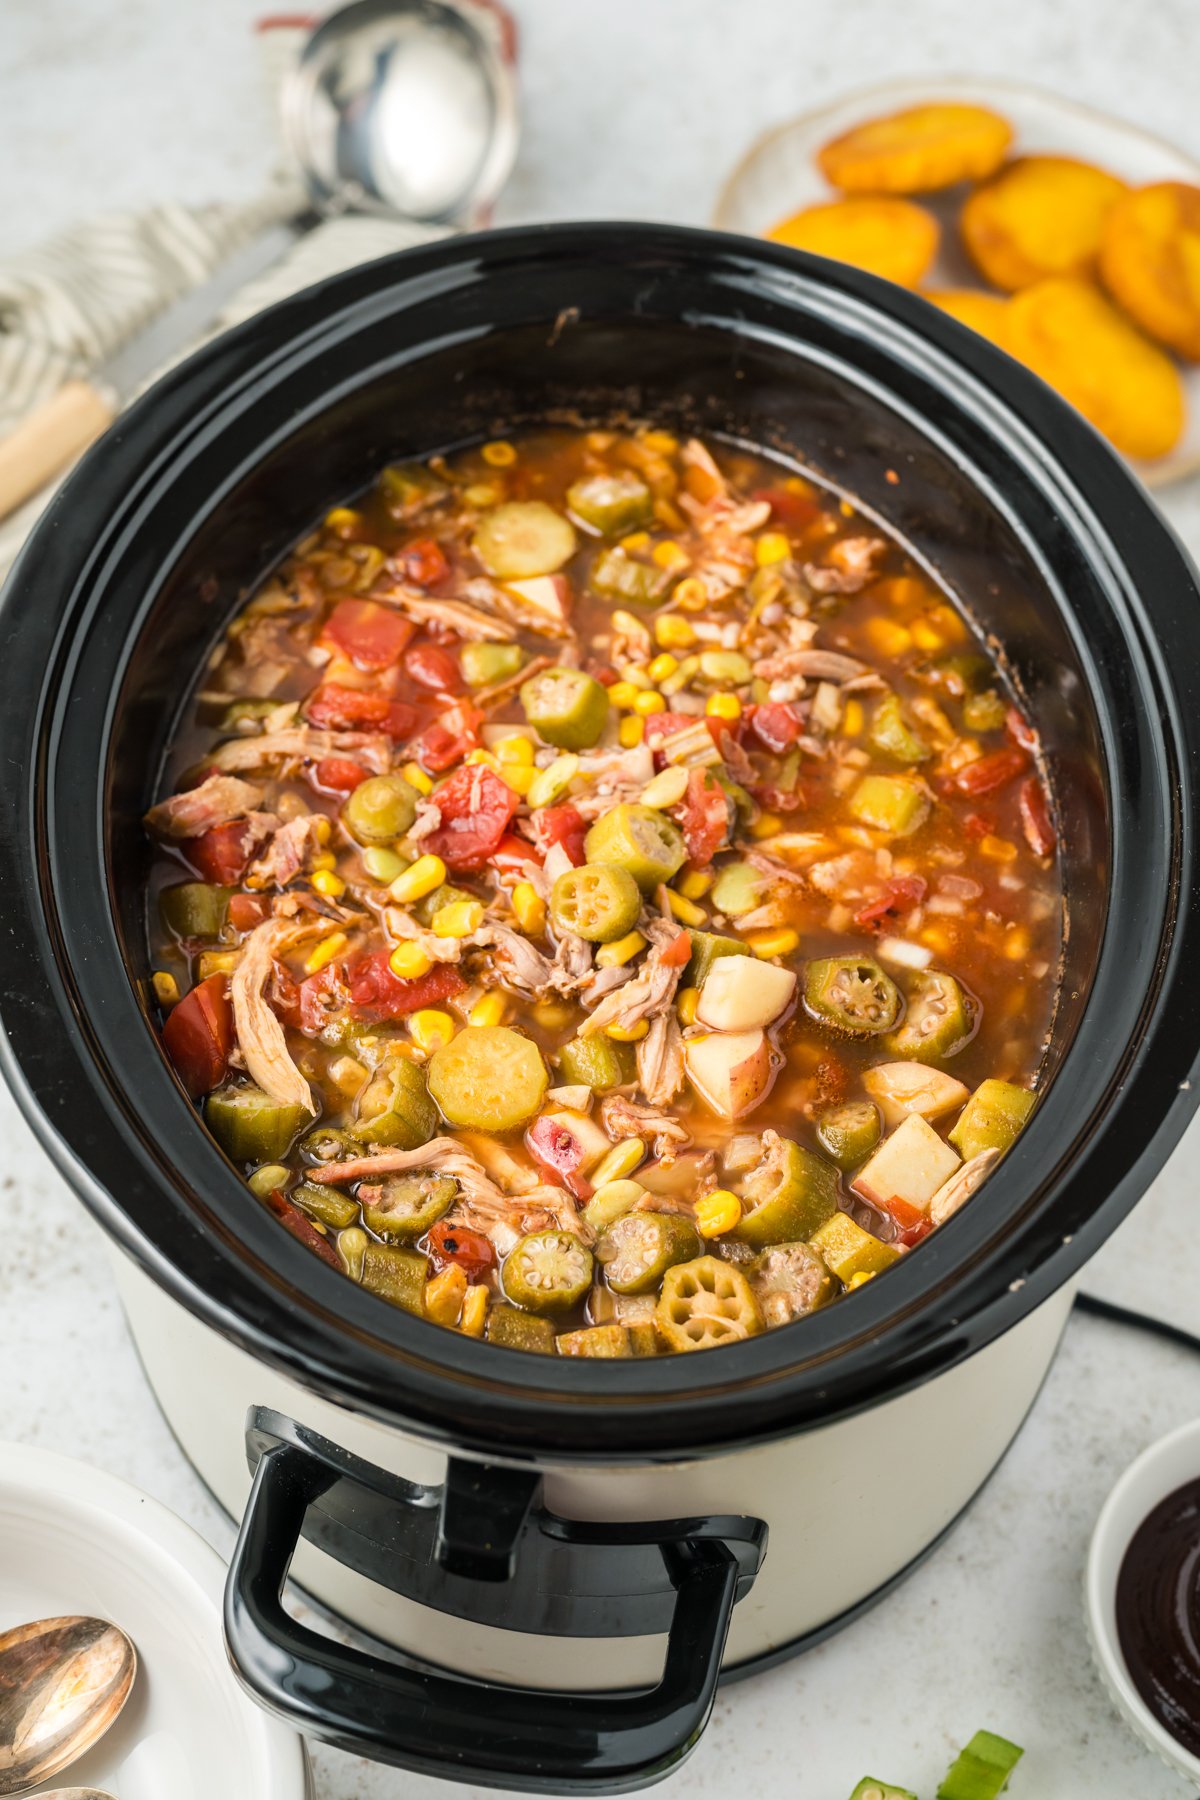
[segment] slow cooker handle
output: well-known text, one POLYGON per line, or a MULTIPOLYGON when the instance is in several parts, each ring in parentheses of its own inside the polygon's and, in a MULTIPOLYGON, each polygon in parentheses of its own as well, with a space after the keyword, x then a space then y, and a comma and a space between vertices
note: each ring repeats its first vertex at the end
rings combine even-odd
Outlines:
POLYGON ((737 1558, 721 1541, 684 1536, 663 1547, 676 1594, 661 1679, 649 1692, 592 1695, 501 1686, 383 1660, 336 1642, 295 1621, 284 1609, 281 1595, 307 1512, 328 1477, 311 1456, 294 1444, 274 1444, 261 1455, 226 1585, 224 1620, 227 1647, 236 1673, 257 1700, 298 1729, 348 1751, 425 1774, 501 1787, 552 1793, 615 1793, 633 1790, 665 1774, 694 1747, 711 1710, 740 1573, 737 1558))

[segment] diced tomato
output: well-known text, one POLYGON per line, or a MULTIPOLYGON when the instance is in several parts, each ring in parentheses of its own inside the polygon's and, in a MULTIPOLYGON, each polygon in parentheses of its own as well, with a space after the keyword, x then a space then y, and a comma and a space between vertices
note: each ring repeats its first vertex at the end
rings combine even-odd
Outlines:
POLYGON ((1022 824, 1027 842, 1036 856, 1047 857, 1053 852, 1056 842, 1056 833, 1050 818, 1043 788, 1037 777, 1033 776, 1026 780, 1019 792, 1019 806, 1022 824))
POLYGON ((918 1244, 933 1228, 931 1219, 917 1208, 897 1196, 893 1196, 883 1204, 898 1227, 898 1241, 908 1247, 918 1244))
POLYGON ((491 865, 501 874, 520 874, 524 865, 530 863, 540 866, 543 860, 541 853, 529 840, 514 833, 506 833, 490 857, 491 865))
POLYGON ((230 896, 228 907, 228 919, 233 928, 240 932, 252 930, 267 917, 267 906, 265 900, 258 896, 242 892, 236 892, 230 896))
POLYGON ((756 489, 751 496, 755 500, 768 502, 776 519, 794 529, 801 529, 811 523, 817 516, 820 510, 819 502, 811 496, 793 492, 785 488, 773 487, 756 489))
POLYGON ((379 670, 389 667, 397 661, 415 634, 416 626, 390 606, 367 600, 343 599, 335 606, 323 628, 322 639, 364 670, 379 670))
POLYGON ((459 871, 477 869, 497 850, 519 805, 519 796, 496 774, 484 764, 460 768, 436 790, 434 800, 441 815, 441 824, 422 840, 422 851, 440 856, 449 869, 459 871))
POLYGON ((443 1221, 437 1221, 425 1235, 424 1244, 432 1262, 439 1271, 455 1263, 463 1269, 470 1282, 477 1283, 495 1264, 495 1253, 492 1243, 484 1234, 443 1221))
POLYGON ((683 967, 691 959, 692 947, 690 935, 687 930, 681 928, 670 943, 658 950, 658 961, 661 967, 683 967))
POLYGON ((687 791, 675 810, 683 831, 689 862, 696 868, 706 868, 728 836, 729 808, 726 794, 717 781, 700 768, 689 770, 687 791))
POLYGON ((1015 748, 1005 748, 993 752, 963 766, 954 776, 953 784, 961 793, 974 797, 993 792, 1017 777, 1028 767, 1028 759, 1024 752, 1015 748))
POLYGON ((398 561, 405 577, 417 587, 428 588, 436 585, 447 577, 450 571, 448 562, 439 544, 431 538, 423 537, 412 540, 399 554, 398 561))
POLYGON ((411 680, 422 687, 436 691, 458 691, 463 684, 457 659, 445 648, 425 641, 415 645, 407 651, 404 660, 405 671, 411 680))
POLYGON ((428 726, 410 748, 423 767, 432 773, 440 773, 454 766, 471 750, 480 747, 479 731, 484 715, 476 708, 464 701, 444 712, 441 717, 428 726))
POLYGON ((363 781, 368 778, 368 772, 362 765, 351 759, 340 757, 331 757, 320 760, 311 771, 314 786, 326 792, 343 794, 351 792, 363 781))
POLYGON ((162 1041, 189 1095, 195 1098, 207 1093, 220 1084, 226 1074, 235 1036, 233 1012, 228 992, 228 978, 222 974, 216 974, 199 983, 172 1009, 163 1026, 162 1041))
POLYGON ((202 835, 185 842, 183 847, 188 860, 205 881, 221 885, 232 885, 241 879, 263 834, 254 832, 244 819, 213 827, 202 835))
POLYGON ((593 1189, 581 1170, 584 1152, 579 1139, 565 1126, 547 1115, 537 1119, 527 1131, 525 1141, 531 1154, 545 1172, 577 1198, 585 1201, 591 1197, 593 1189))
POLYGON ((532 820, 539 848, 544 852, 560 844, 574 865, 579 866, 585 860, 584 843, 588 827, 579 810, 568 802, 537 810, 533 815, 532 820))
POLYGON ((446 963, 436 964, 422 977, 398 978, 389 967, 389 950, 383 949, 367 954, 346 966, 344 973, 351 1004, 356 1017, 368 1023, 377 1023, 432 1006, 465 990, 467 982, 454 966, 446 963))
POLYGON ((649 715, 645 721, 644 739, 651 747, 655 747, 664 739, 698 723, 694 716, 663 712, 649 715))
POLYGON ((980 840, 995 833, 995 821, 987 815, 975 812, 967 814, 963 819, 962 826, 965 835, 973 839, 980 840))
POLYGON ((316 1227, 279 1189, 271 1191, 267 1201, 269 1209, 288 1231, 320 1258, 334 1268, 340 1268, 340 1261, 332 1244, 316 1227))
POLYGON ((305 713, 311 723, 321 729, 379 731, 398 741, 408 738, 415 728, 417 717, 415 709, 406 703, 394 700, 378 690, 350 688, 339 683, 322 683, 305 704, 305 713))
POLYGON ((1005 724, 1008 734, 1019 748, 1031 754, 1036 750, 1038 741, 1036 733, 1016 707, 1010 707, 1006 714, 1005 724))
POLYGON ((747 715, 751 731, 767 749, 776 753, 783 753, 795 743, 802 731, 802 721, 792 706, 785 703, 766 703, 749 708, 747 715))
POLYGON ((879 897, 865 905, 854 914, 854 922, 859 928, 866 929, 880 923, 888 917, 910 911, 923 901, 927 885, 923 878, 917 876, 896 877, 886 883, 884 891, 879 897))
POLYGON ((302 1026, 301 1011, 302 987, 285 965, 274 961, 266 991, 267 1002, 282 1022, 295 1028, 302 1026))

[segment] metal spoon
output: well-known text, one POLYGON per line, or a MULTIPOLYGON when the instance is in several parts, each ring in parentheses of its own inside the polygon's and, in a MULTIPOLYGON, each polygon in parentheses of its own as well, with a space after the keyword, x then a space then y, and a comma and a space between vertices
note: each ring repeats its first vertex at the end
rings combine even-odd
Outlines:
POLYGON ((63 1770, 93 1747, 115 1722, 131 1692, 137 1668, 136 1650, 126 1635, 110 1622, 90 1616, 65 1616, 25 1624, 0 1635, 0 1795, 16 1794, 63 1770))

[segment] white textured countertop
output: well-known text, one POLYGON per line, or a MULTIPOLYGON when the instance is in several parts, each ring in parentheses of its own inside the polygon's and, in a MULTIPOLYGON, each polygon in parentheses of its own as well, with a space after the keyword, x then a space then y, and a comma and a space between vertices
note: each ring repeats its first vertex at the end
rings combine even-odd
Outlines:
MULTIPOLYGON (((1091 1669, 1082 1626, 1081 1572, 1089 1529, 1108 1486, 1134 1453, 1196 1412, 1198 1363, 1192 1354, 1094 1320, 1076 1317, 1026 1430, 967 1519, 914 1578, 861 1622, 804 1658, 721 1694, 713 1723, 687 1769, 658 1791, 726 1800, 732 1784, 765 1800, 841 1800, 867 1771, 930 1795, 955 1749, 981 1724, 1014 1737, 1029 1750, 1013 1792, 1030 1800, 1173 1800, 1184 1788, 1126 1734, 1091 1669)), ((1026 78, 1150 125, 1200 156, 1200 130, 1189 73, 1200 55, 1200 13, 1191 1, 1017 0, 989 9, 950 0, 851 0, 840 6, 782 6, 778 0, 518 0, 526 129, 520 166, 501 207, 504 220, 636 215, 703 223, 724 171, 758 130, 814 101, 886 75, 966 71, 1026 78)), ((254 0, 6 0, 0 32, 0 257, 93 210, 166 198, 249 197, 264 177, 273 147, 250 30, 254 0)), ((120 1316, 101 1237, 51 1169, 6 1096, 0 1093, 0 1139, 7 1151, 0 1183, 0 1436, 62 1450, 123 1475, 162 1499, 228 1553, 233 1533, 183 1461, 149 1393, 120 1316)), ((1200 1151, 1200 1126, 1089 1275, 1089 1286, 1200 1328, 1200 1198, 1192 1165, 1200 1151)), ((317 1748, 318 1800, 438 1800, 454 1791, 317 1748)), ((1194 551, 1200 553, 1200 490, 1195 483, 1166 497, 1165 508, 1194 551)), ((895 1472, 889 1499, 904 1505, 903 1471, 895 1472)))

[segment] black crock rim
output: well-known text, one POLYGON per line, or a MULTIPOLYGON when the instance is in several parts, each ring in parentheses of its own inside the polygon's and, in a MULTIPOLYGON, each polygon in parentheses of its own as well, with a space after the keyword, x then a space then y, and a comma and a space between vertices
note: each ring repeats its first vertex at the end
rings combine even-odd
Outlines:
MULTIPOLYGON (((530 227, 442 241, 330 278, 218 339, 156 384, 85 459, 37 525, 5 588, 0 676, 0 752, 22 776, 0 803, 0 1014, 4 1071, 47 1150, 107 1231, 167 1293, 227 1338, 310 1389, 359 1411, 480 1453, 584 1461, 648 1461, 711 1453, 830 1422, 905 1392, 994 1341, 1074 1275, 1134 1203, 1191 1116, 1200 1027, 1182 1008, 1196 988, 1200 894, 1194 851, 1193 797, 1200 760, 1200 712, 1190 700, 1191 671, 1200 665, 1200 616, 1191 566, 1145 495, 1098 437, 1036 379, 924 302, 850 269, 735 236, 678 227, 615 222, 530 227), (628 1364, 532 1358, 430 1327, 351 1287, 265 1219, 252 1221, 245 1255, 221 1229, 198 1230, 206 1194, 237 1180, 178 1093, 180 1174, 158 1146, 137 1140, 136 1099, 116 1092, 57 929, 44 805, 58 676, 107 551, 148 469, 159 473, 230 409, 245 411, 297 356, 313 369, 323 349, 434 277, 478 282, 557 258, 683 265, 746 296, 755 284, 803 311, 837 306, 859 332, 911 362, 1050 494, 1121 610, 1165 811, 1156 952, 1128 1044, 1105 1046, 1103 1022, 1086 1014, 1063 1070, 1085 1054, 1108 1056, 1106 1105, 1082 1123, 1069 1115, 1062 1073, 991 1184, 995 1207, 966 1209, 887 1277, 817 1318, 711 1357, 662 1358, 628 1364), (137 1226, 117 1196, 132 1162, 163 1198, 161 1225, 137 1226), (1008 1233, 997 1242, 991 1212, 1015 1212, 1008 1233), (30 1031, 58 1034, 31 1055, 30 1031), (21 617, 36 601, 47 614, 35 626, 21 617), (1085 1179, 1108 1191, 1085 1205, 1085 1179)), ((1114 819, 1113 870, 1120 874, 1127 821, 1114 819)), ((1098 968, 1121 961, 1122 948, 1106 930, 1098 968)))

